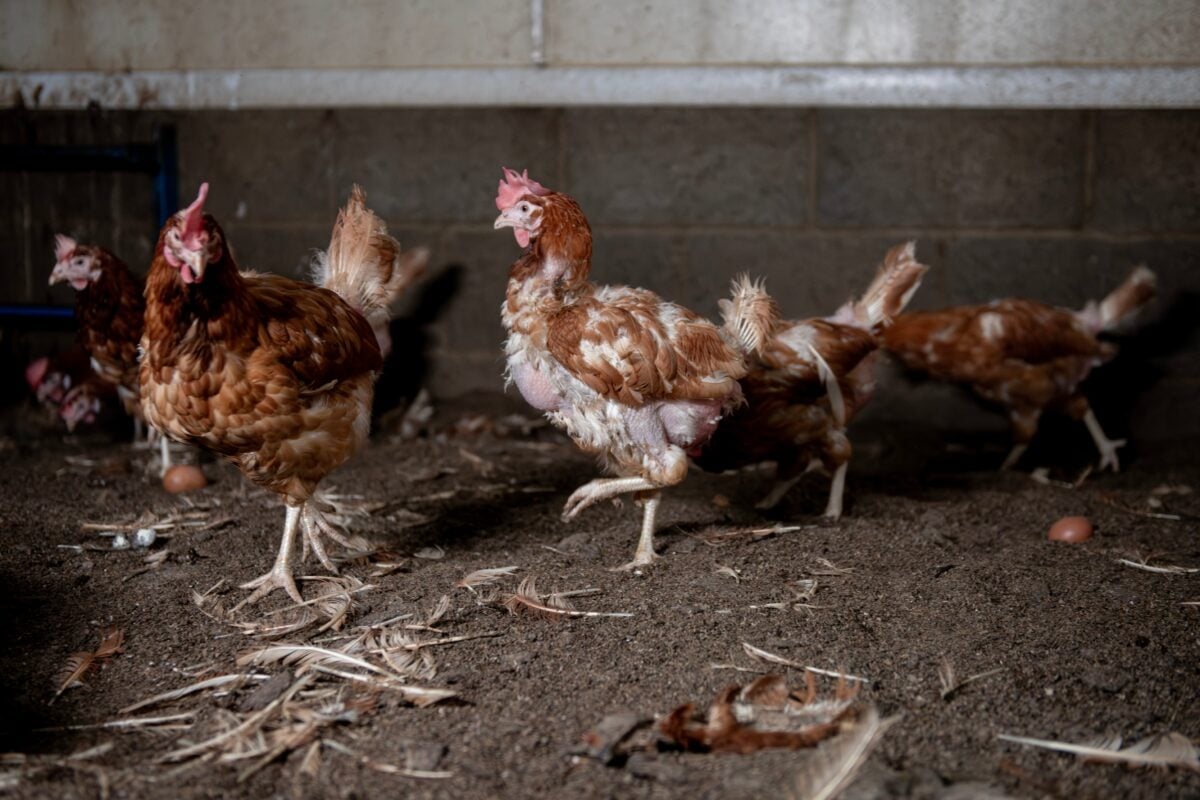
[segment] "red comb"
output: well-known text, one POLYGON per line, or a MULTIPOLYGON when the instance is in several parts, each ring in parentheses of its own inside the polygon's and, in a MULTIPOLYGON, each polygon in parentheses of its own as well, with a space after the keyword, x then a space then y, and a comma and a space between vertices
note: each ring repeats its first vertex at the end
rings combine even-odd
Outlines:
POLYGON ((505 178, 499 182, 496 204, 498 209, 502 210, 512 205, 523 196, 530 194, 537 196, 544 196, 550 194, 550 190, 528 177, 527 169, 520 174, 504 166, 505 178))
POLYGON ((50 366, 48 357, 43 357, 34 361, 26 367, 25 376, 30 388, 36 390, 44 378, 50 366))
POLYGON ((56 261, 61 261, 72 253, 77 245, 75 240, 64 235, 56 234, 55 239, 55 255, 56 261))
POLYGON ((197 250, 201 248, 200 235, 203 230, 203 213, 209 185, 205 182, 200 185, 196 200, 184 210, 184 225, 181 238, 184 246, 191 250, 197 250))

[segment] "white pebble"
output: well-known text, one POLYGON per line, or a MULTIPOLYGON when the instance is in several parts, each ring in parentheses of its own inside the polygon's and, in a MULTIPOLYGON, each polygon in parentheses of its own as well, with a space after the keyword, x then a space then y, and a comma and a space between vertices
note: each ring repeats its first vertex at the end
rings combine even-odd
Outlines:
POLYGON ((137 548, 147 548, 154 544, 156 540, 156 531, 152 528, 143 528, 136 531, 133 541, 133 546, 137 548))
POLYGON ((128 537, 123 533, 116 533, 112 540, 112 549, 119 550, 129 549, 130 545, 128 537))

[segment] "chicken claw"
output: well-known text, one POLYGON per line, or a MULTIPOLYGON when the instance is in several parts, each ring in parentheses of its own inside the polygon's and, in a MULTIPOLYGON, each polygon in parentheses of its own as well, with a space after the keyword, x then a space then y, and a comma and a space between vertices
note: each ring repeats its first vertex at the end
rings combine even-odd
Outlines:
POLYGON ((301 519, 301 507, 288 505, 286 511, 285 526, 279 551, 275 563, 269 572, 249 582, 242 584, 241 588, 254 590, 251 595, 236 605, 232 610, 237 612, 243 605, 252 604, 278 588, 283 588, 294 601, 303 603, 303 598, 296 585, 290 565, 291 554, 294 546, 295 535, 301 519))
POLYGON ((580 487, 568 498, 562 513, 563 522, 571 520, 581 512, 597 502, 623 494, 658 489, 656 485, 640 477, 625 477, 623 478, 606 478, 596 479, 580 487))
POLYGON ((310 548, 322 565, 332 573, 337 574, 337 569, 328 555, 321 538, 325 535, 349 550, 369 550, 370 544, 361 537, 348 535, 325 514, 311 499, 302 506, 300 521, 304 533, 302 558, 306 558, 310 548))
POLYGON ((1114 473, 1119 472, 1119 462, 1117 450, 1127 444, 1127 439, 1113 440, 1108 439, 1091 409, 1089 409, 1084 416, 1084 421, 1100 455, 1099 472, 1110 467, 1114 473))

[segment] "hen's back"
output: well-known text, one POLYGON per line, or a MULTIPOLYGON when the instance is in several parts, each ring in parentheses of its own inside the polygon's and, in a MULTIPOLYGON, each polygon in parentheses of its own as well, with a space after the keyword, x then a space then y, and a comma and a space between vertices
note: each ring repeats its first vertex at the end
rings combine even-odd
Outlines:
POLYGON ((1107 350, 1086 329, 1074 312, 1023 299, 1004 299, 984 305, 956 307, 939 311, 915 312, 900 315, 883 334, 884 346, 910 368, 944 379, 971 380, 979 373, 1006 362, 1037 365, 1072 357, 1101 358, 1107 350))

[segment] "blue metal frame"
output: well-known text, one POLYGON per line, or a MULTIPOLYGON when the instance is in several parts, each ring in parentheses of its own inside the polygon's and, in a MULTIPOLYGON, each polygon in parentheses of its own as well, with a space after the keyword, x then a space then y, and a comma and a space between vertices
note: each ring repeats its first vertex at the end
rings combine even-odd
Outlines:
MULTIPOLYGON (((166 125, 158 128, 155 143, 112 146, 66 146, 0 145, 0 172, 128 172, 149 174, 153 178, 155 210, 159 228, 178 210, 178 156, 176 134, 173 126, 166 125)), ((41 304, 2 304, 0 308, 0 320, 68 318, 73 316, 73 307, 41 304)))

